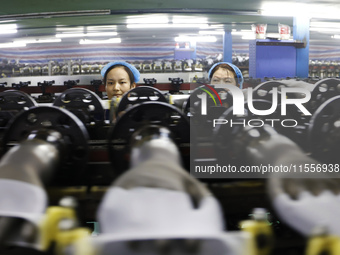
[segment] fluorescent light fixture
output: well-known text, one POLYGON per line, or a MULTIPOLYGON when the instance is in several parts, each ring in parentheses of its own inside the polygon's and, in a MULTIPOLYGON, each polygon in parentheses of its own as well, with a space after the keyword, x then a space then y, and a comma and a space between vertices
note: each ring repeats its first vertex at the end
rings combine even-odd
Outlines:
POLYGON ((332 38, 336 39, 340 39, 340 35, 335 35, 331 36, 332 38))
POLYGON ((18 21, 16 20, 4 20, 0 21, 0 23, 10 23, 18 21))
POLYGON ((173 27, 184 28, 194 28, 205 29, 209 28, 209 25, 207 24, 200 23, 194 24, 196 23, 189 24, 190 23, 186 24, 173 24, 172 23, 173 27))
POLYGON ((127 24, 151 24, 155 23, 162 24, 167 24, 169 21, 168 17, 164 15, 149 15, 145 16, 129 17, 127 20, 127 24))
POLYGON ((117 26, 115 25, 108 25, 106 26, 90 26, 86 27, 86 30, 88 31, 92 31, 107 30, 116 30, 117 28, 117 26))
POLYGON ((208 31, 210 30, 203 30, 199 31, 199 34, 203 34, 218 35, 224 35, 225 32, 222 30, 218 31, 220 30, 208 31))
POLYGON ((263 4, 259 13, 265 16, 275 16, 298 17, 318 18, 331 19, 340 19, 339 15, 340 9, 334 5, 316 4, 309 3, 287 2, 270 2, 268 1, 263 4))
POLYGON ((25 43, 17 42, 13 42, 11 43, 0 43, 0 48, 8 48, 21 47, 25 47, 26 45, 25 43))
POLYGON ((147 28, 169 28, 169 24, 163 24, 160 23, 156 24, 129 24, 128 23, 127 28, 142 28, 140 29, 147 28))
POLYGON ((340 28, 336 29, 337 28, 310 28, 310 31, 318 32, 323 33, 330 33, 334 32, 332 33, 340 32, 340 28))
POLYGON ((86 33, 85 36, 88 37, 94 37, 109 36, 116 36, 119 34, 116 32, 98 32, 96 33, 86 33))
POLYGON ((245 40, 249 40, 256 39, 256 37, 255 33, 251 30, 243 30, 237 31, 234 29, 233 28, 231 33, 232 35, 241 36, 241 39, 245 40))
POLYGON ((15 24, 3 24, 1 25, 0 26, 0 34, 10 34, 17 33, 17 25, 15 24))
POLYGON ((112 39, 102 40, 95 40, 81 39, 79 42, 79 44, 106 44, 117 43, 121 43, 121 38, 110 38, 112 39))
POLYGON ((193 37, 189 36, 178 36, 180 37, 175 37, 175 41, 178 42, 210 42, 216 42, 217 40, 215 36, 197 36, 193 37))
POLYGON ((0 30, 0 34, 12 34, 17 33, 17 30, 0 30))
POLYGON ((201 18, 186 16, 188 17, 178 16, 174 16, 172 20, 173 23, 178 24, 206 24, 208 22, 207 19, 208 18, 201 18))
POLYGON ((231 34, 233 35, 246 36, 254 35, 255 34, 252 30, 248 30, 234 31, 232 30, 231 34))
POLYGON ((118 33, 116 32, 100 32, 96 33, 64 33, 56 34, 56 37, 59 38, 67 38, 84 37, 94 37, 111 36, 117 36, 118 33))
POLYGON ((73 32, 75 33, 84 32, 84 28, 86 27, 83 26, 71 27, 57 26, 56 29, 56 31, 61 32, 73 32))
POLYGON ((266 37, 275 38, 280 38, 280 34, 278 33, 266 33, 266 37))
POLYGON ((147 28, 198 28, 202 29, 210 27, 207 25, 209 24, 159 24, 153 23, 155 24, 129 24, 128 23, 127 28, 142 28, 140 29, 147 28))
POLYGON ((61 39, 39 39, 34 43, 54 43, 61 42, 61 39))
POLYGON ((251 40, 256 39, 256 38, 255 34, 249 35, 251 34, 247 35, 243 35, 241 38, 241 39, 246 40, 251 40))
POLYGON ((79 37, 83 37, 86 35, 83 33, 71 33, 73 34, 69 33, 63 33, 59 34, 54 35, 58 38, 66 38, 79 37))
POLYGON ((291 2, 264 2, 259 12, 261 15, 268 16, 293 17, 300 16, 308 16, 311 5, 310 3, 307 4, 291 2))
POLYGON ((224 30, 224 25, 222 24, 216 24, 214 25, 210 24, 206 26, 207 25, 203 23, 202 25, 205 26, 201 29, 212 29, 210 30, 214 29, 219 30, 224 30))
POLYGON ((323 33, 322 32, 326 33, 333 32, 333 33, 340 32, 340 27, 338 28, 323 28, 319 27, 321 28, 315 28, 313 27, 308 30, 312 31, 319 32, 323 33))
POLYGON ((314 27, 317 28, 315 27, 324 28, 339 28, 339 23, 333 22, 317 22, 313 21, 311 22, 310 23, 310 27, 314 27))
POLYGON ((146 16, 131 17, 127 19, 127 28, 169 28, 209 28, 206 18, 196 18, 190 17, 174 16, 171 21, 169 19, 167 15, 148 15, 146 16))
POLYGON ((49 39, 27 39, 19 40, 15 40, 14 43, 22 43, 26 44, 39 43, 56 43, 61 42, 61 39, 58 39, 53 38, 49 39))
POLYGON ((15 24, 3 24, 1 25, 0 26, 0 30, 15 30, 17 29, 17 25, 15 24))

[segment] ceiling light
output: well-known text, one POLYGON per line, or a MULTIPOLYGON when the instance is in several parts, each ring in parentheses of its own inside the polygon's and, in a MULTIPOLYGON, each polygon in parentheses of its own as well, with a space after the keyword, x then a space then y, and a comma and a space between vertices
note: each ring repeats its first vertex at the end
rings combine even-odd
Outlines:
POLYGON ((231 33, 234 37, 235 35, 237 36, 241 36, 241 39, 248 40, 256 39, 256 37, 255 33, 251 30, 245 30, 237 31, 233 29, 231 32, 231 33))
POLYGON ((121 38, 110 38, 112 39, 104 40, 95 40, 81 39, 79 42, 79 44, 106 44, 117 43, 121 43, 121 38))
POLYGON ((57 26, 56 29, 56 31, 64 32, 62 31, 72 32, 76 33, 83 32, 85 27, 84 26, 72 27, 61 26, 57 26))
POLYGON ((17 40, 13 42, 16 43, 31 44, 34 43, 54 43, 61 42, 61 39, 58 39, 52 38, 50 39, 31 39, 17 40))
POLYGON ((326 5, 306 3, 288 2, 270 2, 268 1, 263 4, 259 13, 265 16, 275 16, 298 17, 320 18, 331 19, 339 19, 339 8, 337 8, 333 5, 326 5))
POLYGON ((256 39, 256 38, 255 34, 249 35, 251 34, 247 35, 243 35, 241 38, 241 39, 246 40, 251 40, 256 39))
POLYGON ((210 27, 207 25, 209 24, 163 24, 155 23, 153 24, 129 24, 128 23, 127 28, 142 28, 140 29, 147 28, 198 28, 202 29, 210 27))
POLYGON ((271 38, 277 38, 277 39, 281 38, 280 34, 278 33, 266 33, 266 37, 271 38))
POLYGON ((15 22, 18 20, 1 20, 0 23, 8 23, 15 22))
POLYGON ((309 14, 310 5, 299 3, 279 2, 264 2, 259 13, 264 16, 273 16, 288 17, 305 16, 309 14))
POLYGON ((223 29, 224 27, 224 25, 222 24, 210 24, 209 27, 211 29, 223 29))
POLYGON ((79 37, 83 37, 86 35, 83 33, 71 33, 73 34, 69 33, 63 33, 59 34, 54 35, 58 38, 66 38, 79 37))
POLYGON ((0 30, 0 34, 12 34, 17 33, 17 30, 0 30))
POLYGON ((173 23, 180 24, 206 24, 207 22, 207 18, 202 18, 190 17, 174 16, 172 20, 173 23))
POLYGON ((256 34, 251 30, 248 30, 234 31, 232 29, 231 33, 232 35, 236 35, 245 36, 252 35, 256 34))
POLYGON ((178 42, 216 42, 217 40, 215 36, 191 36, 178 36, 180 37, 175 37, 175 41, 178 42))
POLYGON ((310 27, 328 28, 339 28, 339 23, 333 22, 317 22, 314 21, 310 22, 310 27))
POLYGON ((15 24, 3 24, 1 25, 0 26, 0 30, 15 30, 17 29, 17 25, 15 24))
POLYGON ((117 29, 117 26, 113 25, 109 25, 105 26, 90 26, 86 27, 86 30, 89 31, 107 30, 113 30, 117 29))
POLYGON ((0 34, 10 34, 17 33, 17 25, 15 24, 3 24, 1 25, 0 26, 0 34))
POLYGON ((115 36, 119 33, 115 32, 100 32, 96 33, 64 33, 56 34, 56 37, 59 38, 64 38, 87 37, 94 37, 111 36, 115 36))
POLYGON ((323 33, 321 32, 334 32, 332 33, 336 32, 340 32, 340 27, 338 28, 326 28, 318 27, 320 28, 314 27, 312 27, 308 30, 312 31, 319 32, 323 33))
POLYGON ((25 43, 17 42, 13 42, 11 43, 0 43, 0 48, 6 48, 21 47, 25 47, 26 45, 25 43))
POLYGON ((85 37, 94 37, 109 36, 116 36, 119 34, 116 32, 98 32, 96 33, 87 33, 86 32, 85 37))
POLYGON ((332 38, 336 39, 340 39, 340 35, 335 35, 331 36, 332 38))
POLYGON ((218 35, 224 35, 225 32, 222 30, 218 31, 218 30, 211 31, 205 30, 201 31, 199 31, 199 34, 203 34, 218 35))
POLYGON ((164 15, 147 15, 149 16, 145 16, 131 17, 127 19, 127 24, 151 24, 155 23, 160 24, 167 24, 169 21, 168 17, 164 15))

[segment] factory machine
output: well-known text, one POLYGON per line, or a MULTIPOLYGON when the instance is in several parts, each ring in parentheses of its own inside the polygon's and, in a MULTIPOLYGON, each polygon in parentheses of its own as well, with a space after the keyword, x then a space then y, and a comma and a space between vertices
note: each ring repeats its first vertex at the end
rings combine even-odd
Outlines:
POLYGON ((329 78, 310 83, 293 80, 288 81, 272 80, 257 83, 242 101, 243 115, 235 112, 240 103, 236 101, 233 91, 224 90, 202 82, 186 83, 179 78, 170 78, 169 83, 157 84, 156 79, 147 79, 118 100, 105 100, 105 89, 100 80, 83 85, 76 80, 68 80, 61 84, 50 81, 39 82, 36 86, 27 81, 14 84, 2 84, 0 95, 0 133, 1 139, 0 184, 0 254, 226 254, 230 255, 255 254, 339 254, 340 244, 339 203, 340 79, 329 78), (295 105, 285 100, 297 100, 295 105), (269 114, 258 114, 270 110, 269 114))

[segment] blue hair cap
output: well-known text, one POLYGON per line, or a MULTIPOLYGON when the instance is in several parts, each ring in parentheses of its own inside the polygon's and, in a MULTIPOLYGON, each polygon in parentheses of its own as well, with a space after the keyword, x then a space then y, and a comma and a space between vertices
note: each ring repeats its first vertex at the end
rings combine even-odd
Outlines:
POLYGON ((236 73, 237 83, 242 90, 244 80, 243 77, 241 70, 236 66, 228 62, 219 62, 215 64, 214 64, 210 69, 208 73, 209 80, 211 79, 212 71, 215 67, 222 64, 226 64, 230 66, 234 71, 236 73))
POLYGON ((107 70, 108 70, 112 67, 117 65, 121 65, 126 67, 130 69, 133 74, 134 78, 134 82, 138 82, 140 78, 140 72, 132 65, 126 62, 122 61, 117 61, 115 62, 111 62, 104 66, 101 71, 101 76, 104 78, 106 74, 107 70))

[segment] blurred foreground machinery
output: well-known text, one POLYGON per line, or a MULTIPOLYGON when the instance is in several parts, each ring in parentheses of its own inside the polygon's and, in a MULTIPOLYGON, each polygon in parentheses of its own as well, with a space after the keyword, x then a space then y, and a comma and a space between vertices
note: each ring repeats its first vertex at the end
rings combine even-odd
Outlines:
POLYGON ((1 139, 0 182, 0 254, 236 254, 339 254, 340 227, 336 219, 340 208, 338 195, 340 188, 339 176, 340 110, 340 82, 336 79, 325 79, 316 84, 293 81, 267 81, 254 88, 252 95, 247 94, 245 98, 252 98, 252 106, 261 111, 271 109, 274 93, 278 95, 277 108, 268 116, 253 114, 245 99, 245 113, 233 115, 234 100, 231 92, 208 85, 199 86, 189 95, 165 94, 151 86, 140 86, 127 93, 119 100, 113 99, 110 107, 91 90, 80 88, 71 88, 58 95, 49 106, 36 103, 30 96, 20 91, 7 91, 0 94, 1 139), (270 171, 247 174, 227 173, 212 179, 210 172, 197 177, 194 166, 207 167, 217 165, 223 166, 231 165, 238 169, 245 166, 259 169, 264 166, 290 166, 290 171, 270 171), (283 88, 305 88, 305 95, 299 90, 286 95, 288 99, 305 99, 310 92, 310 100, 302 104, 312 115, 305 115, 298 106, 288 105, 286 115, 282 116, 281 110, 283 88), (269 125, 265 118, 277 119, 276 124, 288 119, 296 120, 288 129, 281 125, 269 125), (209 88, 212 97, 207 97, 207 115, 202 114, 202 96, 209 88), (232 121, 251 125, 226 125, 232 121))

